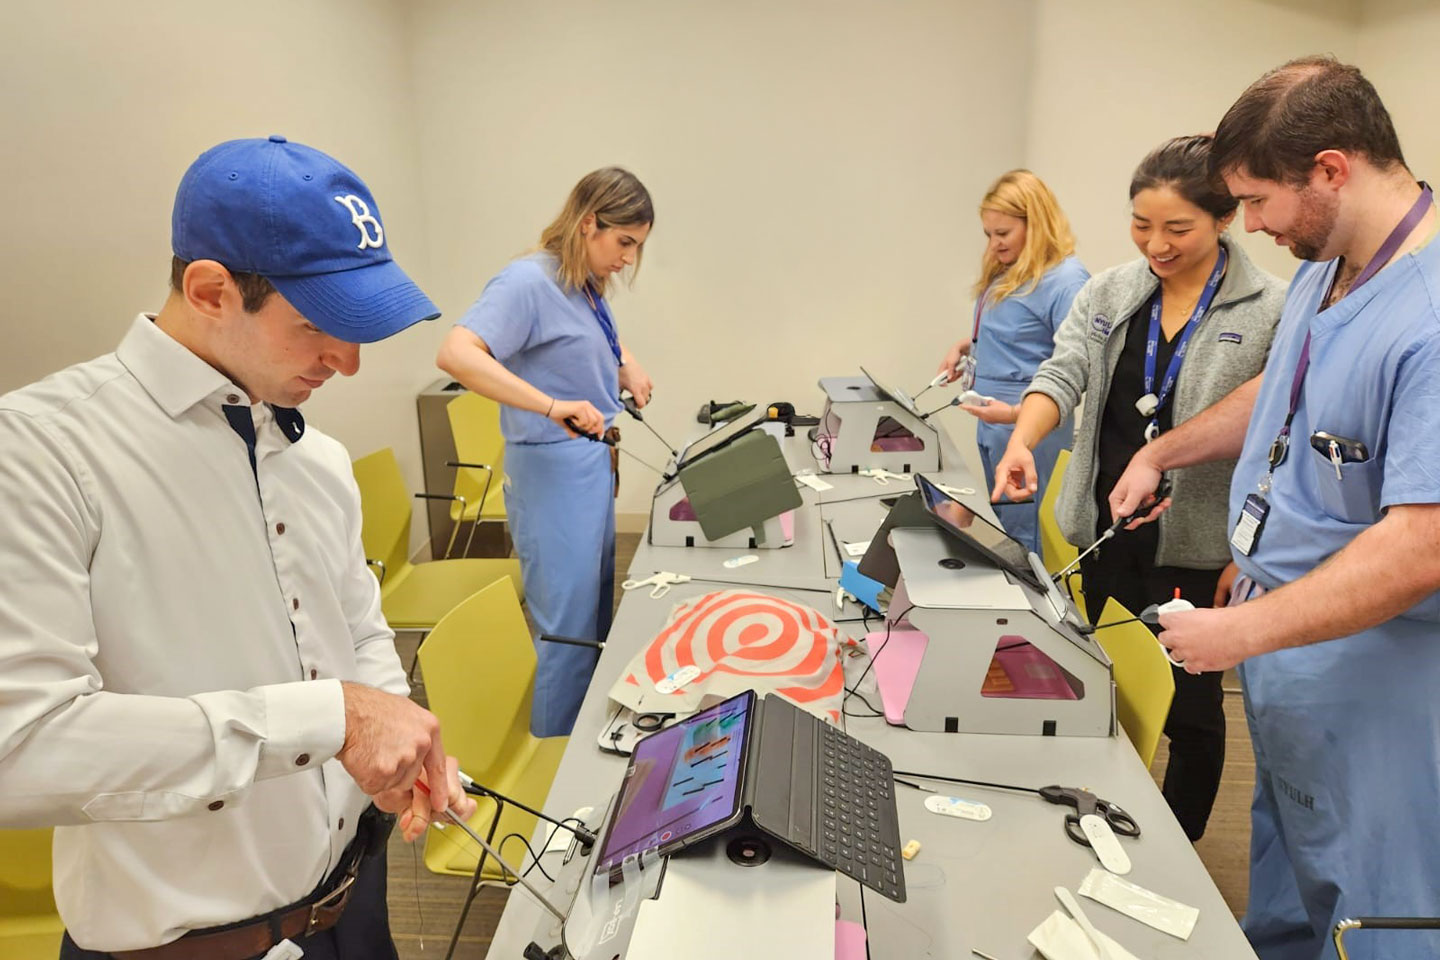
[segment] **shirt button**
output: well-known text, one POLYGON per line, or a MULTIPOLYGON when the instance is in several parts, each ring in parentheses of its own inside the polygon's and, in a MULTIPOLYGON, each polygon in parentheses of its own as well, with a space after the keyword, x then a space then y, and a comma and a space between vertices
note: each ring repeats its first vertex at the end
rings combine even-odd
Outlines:
POLYGON ((240 397, 236 394, 227 394, 226 399, 226 404, 238 404, 240 401, 240 397))
POLYGON ((295 760, 295 765, 302 766, 307 765, 310 759, 309 754, 300 754, 295 760))
POLYGON ((224 800, 216 800, 208 805, 208 810, 213 811, 218 811, 224 807, 224 800))
POLYGON ((292 610, 298 610, 300 603, 298 597, 292 600, 292 610))
POLYGON ((312 680, 316 679, 318 675, 318 672, 316 668, 311 668, 309 675, 312 680))
POLYGON ((342 816, 338 821, 338 825, 337 829, 343 830, 345 826, 345 820, 342 816))
POLYGON ((277 523, 275 528, 277 535, 284 535, 286 528, 283 522, 277 523))

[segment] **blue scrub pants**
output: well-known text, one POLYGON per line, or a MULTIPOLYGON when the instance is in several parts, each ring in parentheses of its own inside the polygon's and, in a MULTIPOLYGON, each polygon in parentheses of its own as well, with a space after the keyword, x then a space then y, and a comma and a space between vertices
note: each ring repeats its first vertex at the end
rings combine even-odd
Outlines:
MULTIPOLYGON (((1039 507, 1061 450, 1071 448, 1073 441, 1073 419, 1067 418, 1042 440, 1033 451, 1038 480, 1038 490, 1030 501, 1014 503, 1006 500, 994 506, 1003 529, 1038 555, 1041 551, 1038 519, 1039 507)), ((1002 458, 1014 429, 1013 424, 992 424, 978 421, 976 438, 985 475, 983 482, 987 489, 993 489, 995 467, 1002 458)), ((993 390, 986 391, 984 384, 977 384, 976 389, 1012 403, 1019 403, 1020 398, 1001 397, 993 390)))
MULTIPOLYGON (((612 618, 615 535, 614 485, 609 446, 581 438, 546 444, 507 444, 505 454, 506 508, 522 572, 526 602, 538 634, 604 641, 612 618)), ((531 721, 532 733, 541 737, 569 735, 599 657, 597 649, 535 640, 538 661, 531 721)))
MULTIPOLYGON (((1440 660, 1440 624, 1398 619, 1352 637, 1264 654, 1238 666, 1256 761, 1256 787, 1253 801, 1249 909, 1241 925, 1261 960, 1313 960, 1336 957, 1331 934, 1339 919, 1360 916, 1440 917, 1440 660)), ((1346 950, 1354 960, 1432 960, 1440 955, 1440 931, 1360 930, 1345 935, 1346 950)))

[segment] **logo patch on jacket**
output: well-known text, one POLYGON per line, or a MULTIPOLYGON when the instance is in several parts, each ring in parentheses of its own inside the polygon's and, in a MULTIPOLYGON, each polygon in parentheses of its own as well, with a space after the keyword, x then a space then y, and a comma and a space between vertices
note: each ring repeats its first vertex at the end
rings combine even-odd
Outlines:
POLYGON ((1237 332, 1223 332, 1219 334, 1218 342, 1228 342, 1238 344, 1242 343, 1243 338, 1241 334, 1237 332))
POLYGON ((1112 329, 1112 324, 1108 317, 1102 314, 1097 314, 1092 319, 1092 328, 1104 336, 1108 336, 1112 329))

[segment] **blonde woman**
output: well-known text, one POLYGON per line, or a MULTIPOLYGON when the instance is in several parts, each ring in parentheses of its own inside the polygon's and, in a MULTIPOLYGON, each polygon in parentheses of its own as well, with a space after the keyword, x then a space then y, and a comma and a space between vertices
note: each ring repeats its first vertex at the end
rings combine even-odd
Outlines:
MULTIPOLYGON (((986 477, 992 476, 1009 442, 1021 397, 1038 367, 1052 355, 1055 333, 1090 274, 1074 255, 1075 242, 1068 221, 1051 191, 1037 176, 1026 170, 1012 170, 996 180, 980 203, 980 218, 987 242, 974 292, 977 299, 972 331, 949 350, 939 369, 952 382, 959 378, 967 357, 974 360, 974 391, 991 399, 984 405, 964 404, 963 409, 977 417, 977 443, 986 477)), ((1034 451, 1040 488, 1030 501, 997 503, 996 512, 1006 531, 1035 552, 1039 551, 1038 506, 1060 450, 1070 447, 1074 423, 1067 418, 1034 451)))
MULTIPOLYGON (((469 389, 502 403, 501 426, 505 441, 505 493, 507 512, 523 575, 527 603, 539 634, 601 641, 610 626, 614 568, 614 482, 609 447, 585 437, 601 437, 621 408, 620 390, 629 390, 642 408, 653 390, 649 376, 622 344, 606 296, 615 275, 637 270, 655 216, 648 191, 632 173, 612 166, 588 174, 574 187, 560 215, 542 232, 538 250, 511 263, 488 283, 479 298, 449 333, 437 359, 438 366, 469 389)), ((536 736, 569 734, 599 655, 593 647, 537 642, 538 665, 531 724, 536 736)))

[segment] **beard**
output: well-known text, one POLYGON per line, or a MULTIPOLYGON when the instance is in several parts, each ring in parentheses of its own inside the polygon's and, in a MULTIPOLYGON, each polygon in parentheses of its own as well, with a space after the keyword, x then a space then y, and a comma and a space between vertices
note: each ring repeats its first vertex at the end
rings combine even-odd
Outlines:
POLYGON ((1308 187, 1299 193, 1299 208, 1295 221, 1285 235, 1290 241, 1290 248, 1293 255, 1302 260, 1315 261, 1327 259, 1321 255, 1328 244, 1338 218, 1338 199, 1333 196, 1327 201, 1324 196, 1308 187))

